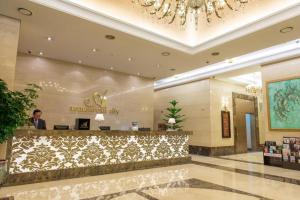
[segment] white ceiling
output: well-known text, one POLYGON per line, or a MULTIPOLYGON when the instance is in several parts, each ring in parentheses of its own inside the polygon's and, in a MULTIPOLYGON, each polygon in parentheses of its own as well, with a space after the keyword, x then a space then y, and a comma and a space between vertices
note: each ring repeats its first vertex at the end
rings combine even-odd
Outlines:
MULTIPOLYGON (((131 34, 178 50, 193 54, 217 44, 220 44, 233 39, 290 18, 297 16, 299 9, 296 8, 300 1, 298 0, 290 0, 286 1, 280 0, 251 0, 237 11, 232 11, 229 9, 224 9, 224 19, 213 18, 212 23, 206 23, 205 14, 201 13, 197 31, 190 18, 188 20, 187 27, 183 28, 179 28, 178 23, 172 24, 165 23, 152 16, 139 5, 132 4, 132 0, 115 1, 111 0, 64 0, 63 2, 59 0, 31 0, 31 1, 42 4, 73 15, 131 34)), ((230 4, 234 6, 234 0, 227 0, 230 4)))
MULTIPOLYGON (((84 65, 108 69, 112 68, 116 71, 137 75, 139 72, 141 76, 153 78, 161 78, 170 76, 208 65, 207 61, 211 64, 230 58, 299 38, 300 32, 300 16, 293 17, 280 22, 276 19, 277 23, 261 29, 255 32, 231 40, 200 51, 194 54, 189 53, 183 49, 179 50, 163 43, 161 38, 171 41, 171 39, 163 36, 165 34, 164 29, 157 29, 155 34, 160 41, 148 40, 133 32, 121 30, 120 24, 128 25, 128 22, 124 22, 118 21, 118 26, 111 27, 112 24, 106 21, 106 25, 102 25, 97 22, 88 20, 82 16, 78 17, 74 17, 74 10, 69 10, 68 13, 49 8, 27 0, 0 0, 0 13, 4 15, 20 19, 21 25, 19 47, 19 51, 25 53, 30 49, 33 55, 38 55, 39 51, 43 51, 45 57, 76 63, 81 59, 84 65), (32 11, 33 15, 29 17, 20 14, 16 9, 20 7, 24 7, 32 11), (279 30, 285 26, 294 26, 294 31, 282 35, 279 30), (116 35, 116 39, 111 41, 104 38, 106 34, 116 35), (160 54, 166 50, 172 54, 166 58, 160 54), (211 53, 216 51, 221 53, 219 56, 212 56, 211 53), (48 35, 55 39, 51 42, 47 41, 48 35), (92 52, 93 47, 98 49, 97 53, 92 52), (132 61, 128 61, 128 57, 132 57, 132 61), (177 70, 170 71, 172 68, 177 70)), ((55 0, 51 1, 43 0, 42 3, 57 2, 68 2, 55 0)), ((300 5, 293 7, 294 11, 300 10, 300 5)), ((107 0, 101 0, 100 3, 105 3, 110 2, 107 0)), ((79 14, 83 8, 77 6, 79 14)), ((169 31, 176 33, 173 26, 169 31)), ((162 27, 162 24, 155 23, 158 27, 162 27)), ((99 10, 93 14, 99 16, 99 10)), ((138 26, 135 30, 143 31, 138 26)), ((115 7, 117 10, 124 7, 115 7)), ((270 0, 258 0, 261 2, 270 0)), ((271 0, 275 2, 281 0, 271 0)), ((120 1, 110 1, 115 3, 120 1)), ((198 33, 202 33, 201 28, 198 33)), ((218 40, 222 40, 222 36, 218 40)), ((176 43, 176 39, 172 41, 176 43)), ((244 23, 238 23, 244 25, 244 23)))
POLYGON ((261 66, 252 66, 254 67, 250 67, 236 70, 225 73, 215 76, 215 79, 236 84, 243 86, 250 85, 248 84, 253 84, 262 85, 261 70, 261 66))

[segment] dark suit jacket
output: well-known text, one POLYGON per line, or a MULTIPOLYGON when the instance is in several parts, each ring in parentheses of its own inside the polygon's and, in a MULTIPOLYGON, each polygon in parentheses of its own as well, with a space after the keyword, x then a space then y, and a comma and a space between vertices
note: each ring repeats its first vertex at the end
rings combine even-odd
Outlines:
POLYGON ((45 120, 40 119, 39 118, 37 127, 35 125, 34 120, 35 119, 31 118, 29 119, 32 124, 36 127, 36 129, 46 129, 46 124, 45 120))

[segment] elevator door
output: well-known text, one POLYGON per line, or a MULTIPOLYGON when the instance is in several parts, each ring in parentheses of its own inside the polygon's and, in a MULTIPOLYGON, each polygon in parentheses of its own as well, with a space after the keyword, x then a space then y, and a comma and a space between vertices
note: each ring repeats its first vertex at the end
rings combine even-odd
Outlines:
MULTIPOLYGON (((235 131, 235 153, 245 153, 248 151, 247 142, 247 137, 246 118, 246 114, 252 114, 255 112, 254 103, 255 102, 243 99, 241 99, 237 98, 235 103, 236 105, 236 115, 234 123, 235 131)), ((253 142, 255 142, 253 140, 251 146, 253 146, 253 142)))

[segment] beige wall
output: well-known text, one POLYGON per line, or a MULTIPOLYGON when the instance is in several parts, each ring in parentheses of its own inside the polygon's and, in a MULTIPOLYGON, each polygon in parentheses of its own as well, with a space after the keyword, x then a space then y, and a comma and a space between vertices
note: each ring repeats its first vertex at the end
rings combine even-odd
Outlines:
POLYGON ((155 101, 154 118, 154 128, 158 129, 157 128, 158 123, 164 123, 163 119, 163 115, 166 113, 166 109, 169 105, 168 104, 169 101, 174 99, 179 102, 179 106, 183 109, 182 113, 186 115, 186 120, 183 124, 185 130, 191 130, 195 133, 191 136, 190 143, 191 145, 206 146, 210 146, 210 115, 209 80, 204 80, 196 82, 182 85, 161 90, 155 92, 154 97, 155 101))
MULTIPOLYGON (((230 146, 234 146, 234 132, 233 119, 232 96, 233 92, 242 94, 246 94, 244 87, 215 79, 209 79, 195 82, 173 87, 166 89, 155 91, 154 97, 155 101, 154 108, 154 128, 157 128, 157 123, 163 123, 163 113, 168 106, 168 102, 173 99, 179 100, 179 104, 187 118, 183 124, 184 126, 184 130, 192 130, 194 133, 190 141, 191 145, 211 147, 230 146), (232 138, 222 138, 221 116, 222 104, 222 98, 228 98, 228 105, 227 109, 230 111, 231 117, 231 124, 232 138)), ((264 135, 260 133, 260 140, 262 144, 264 141, 264 135)), ((262 112, 259 112, 259 118, 262 118, 262 112)))
MULTIPOLYGON (((299 58, 287 61, 269 65, 262 67, 262 74, 263 84, 264 101, 265 102, 267 102, 266 87, 266 82, 276 80, 300 76, 300 58, 299 58)), ((270 131, 268 125, 268 120, 267 107, 266 103, 264 103, 264 110, 266 118, 266 124, 265 122, 263 127, 265 134, 265 136, 267 141, 275 141, 278 143, 282 143, 283 136, 291 136, 291 137, 295 136, 300 137, 300 132, 292 132, 274 131, 270 131)))
MULTIPOLYGON (((210 103, 211 109, 211 125, 212 143, 211 141, 213 147, 222 146, 234 146, 234 136, 233 113, 233 105, 232 92, 236 93, 248 95, 245 90, 245 87, 239 85, 226 82, 218 80, 212 79, 211 82, 211 105, 210 103), (228 108, 226 108, 230 111, 231 123, 231 138, 226 139, 221 136, 222 130, 220 113, 222 109, 222 98, 224 97, 228 99, 228 108)), ((259 132, 259 136, 260 144, 263 144, 265 140, 265 136, 263 131, 262 126, 264 122, 264 113, 262 109, 262 96, 258 94, 257 98, 258 104, 259 132)))
MULTIPOLYGON (((233 104, 232 93, 247 94, 244 87, 239 85, 226 82, 214 79, 211 79, 210 87, 211 89, 211 105, 210 103, 211 109, 211 129, 212 139, 211 143, 213 147, 224 146, 234 146, 234 136, 233 113, 233 104), (222 134, 221 118, 220 113, 222 109, 222 98, 228 98, 228 108, 226 108, 230 111, 231 123, 231 138, 222 138, 221 132, 222 134)), ((258 110, 259 126, 259 130, 260 134, 259 135, 260 143, 263 144, 265 140, 264 133, 262 129, 263 119, 264 114, 261 107, 262 98, 260 95, 257 97, 258 101, 258 110)))
MULTIPOLYGON (((4 80, 7 84, 9 89, 14 90, 15 68, 17 51, 19 36, 20 21, 0 15, 0 79, 4 80)), ((0 159, 4 159, 6 154, 6 144, 0 144, 0 159)))
POLYGON ((105 114, 105 121, 100 123, 103 125, 109 125, 113 129, 119 129, 126 130, 129 128, 132 121, 138 121, 140 126, 153 128, 153 80, 147 79, 140 77, 123 74, 91 67, 38 57, 21 54, 17 56, 16 76, 15 83, 16 89, 23 89, 27 83, 34 83, 39 84, 44 81, 46 83, 52 82, 52 86, 56 83, 57 87, 44 87, 37 102, 37 106, 43 111, 43 117, 47 122, 47 128, 52 129, 54 124, 64 124, 74 126, 75 122, 75 118, 91 118, 91 128, 95 130, 99 123, 94 121, 95 113, 74 113, 69 110, 69 106, 84 106, 83 102, 85 98, 89 98, 95 92, 103 92, 108 89, 108 98, 107 105, 108 109, 115 108, 120 111, 118 115, 105 114), (63 92, 59 91, 59 87, 66 88, 63 92))
POLYGON ((210 88, 211 92, 210 99, 211 105, 210 103, 211 109, 211 145, 212 147, 225 146, 233 146, 234 144, 234 134, 233 117, 232 96, 232 92, 240 93, 243 94, 245 93, 245 89, 243 87, 225 82, 213 79, 211 79, 210 88), (222 109, 223 111, 222 104, 222 98, 227 98, 228 100, 228 106, 227 108, 229 112, 230 110, 231 128, 231 138, 222 138, 222 132, 221 113, 222 109))
POLYGON ((20 21, 0 15, 0 78, 4 80, 8 85, 9 89, 13 89, 14 85, 15 74, 15 70, 17 51, 18 46, 19 34, 20 21))

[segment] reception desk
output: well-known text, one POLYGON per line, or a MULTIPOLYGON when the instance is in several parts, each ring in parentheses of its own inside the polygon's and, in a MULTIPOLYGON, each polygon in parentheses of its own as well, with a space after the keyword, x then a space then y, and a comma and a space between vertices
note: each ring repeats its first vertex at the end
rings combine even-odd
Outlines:
POLYGON ((13 138, 9 140, 7 148, 8 172, 5 183, 7 185, 14 185, 62 179, 119 172, 162 166, 187 163, 190 159, 188 152, 188 144, 189 136, 193 132, 170 132, 152 131, 148 132, 132 131, 81 131, 67 130, 63 131, 49 130, 17 130, 13 138))

